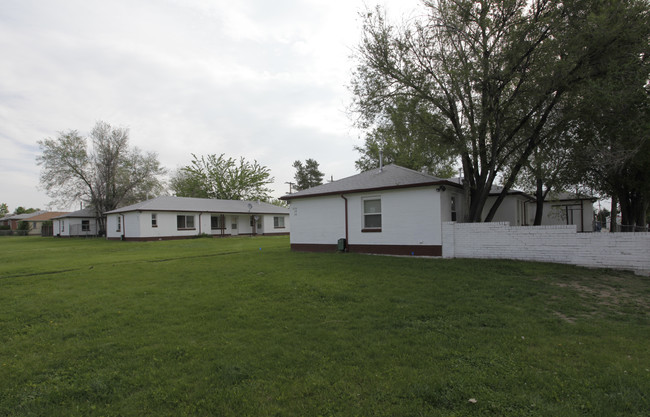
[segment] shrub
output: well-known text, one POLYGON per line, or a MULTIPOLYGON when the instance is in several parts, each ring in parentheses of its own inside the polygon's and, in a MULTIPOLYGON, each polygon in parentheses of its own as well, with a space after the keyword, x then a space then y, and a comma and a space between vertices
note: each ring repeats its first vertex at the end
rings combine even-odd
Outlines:
POLYGON ((30 223, 26 221, 19 221, 18 223, 17 230, 20 231, 24 231, 28 232, 31 228, 30 223))

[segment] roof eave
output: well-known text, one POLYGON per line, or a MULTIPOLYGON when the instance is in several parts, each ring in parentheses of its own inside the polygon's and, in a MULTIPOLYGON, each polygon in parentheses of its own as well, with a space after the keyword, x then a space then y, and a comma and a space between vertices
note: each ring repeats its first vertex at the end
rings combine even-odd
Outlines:
POLYGON ((327 196, 335 195, 350 194, 369 192, 409 188, 426 187, 446 185, 462 189, 460 185, 451 181, 445 180, 438 180, 429 182, 409 184, 396 185, 354 189, 331 191, 311 194, 301 195, 291 194, 280 197, 279 200, 288 201, 299 198, 307 198, 327 196))

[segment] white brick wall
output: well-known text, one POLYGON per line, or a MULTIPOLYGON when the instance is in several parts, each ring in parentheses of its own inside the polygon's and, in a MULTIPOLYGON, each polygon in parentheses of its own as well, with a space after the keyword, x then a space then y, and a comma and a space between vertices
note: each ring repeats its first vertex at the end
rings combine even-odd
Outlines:
POLYGON ((631 270, 644 275, 650 275, 650 233, 577 233, 576 226, 537 226, 511 227, 508 222, 482 223, 463 223, 445 222, 443 226, 442 234, 443 242, 443 258, 488 258, 511 259, 563 263, 583 266, 631 270))

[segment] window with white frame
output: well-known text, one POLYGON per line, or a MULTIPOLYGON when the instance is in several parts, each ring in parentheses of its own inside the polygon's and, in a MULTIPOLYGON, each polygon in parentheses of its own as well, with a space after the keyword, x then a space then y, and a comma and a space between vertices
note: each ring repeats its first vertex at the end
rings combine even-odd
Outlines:
POLYGON ((216 230, 225 229, 225 216, 223 215, 212 215, 211 218, 211 228, 212 230, 216 230))
POLYGON ((274 228, 285 228, 285 220, 283 216, 274 216, 274 228))
POLYGON ((194 220, 194 216, 192 215, 177 215, 177 229, 180 230, 191 230, 195 229, 194 220))
POLYGON ((381 231, 382 221, 381 198, 367 198, 362 200, 363 204, 363 231, 381 231))
POLYGON ((152 213, 151 216, 151 226, 154 228, 158 226, 157 223, 157 215, 156 213, 152 213))
POLYGON ((81 230, 85 232, 89 232, 90 230, 90 221, 88 220, 82 220, 81 225, 81 230))
POLYGON ((117 220, 117 225, 116 232, 120 232, 121 230, 121 216, 118 215, 117 220))

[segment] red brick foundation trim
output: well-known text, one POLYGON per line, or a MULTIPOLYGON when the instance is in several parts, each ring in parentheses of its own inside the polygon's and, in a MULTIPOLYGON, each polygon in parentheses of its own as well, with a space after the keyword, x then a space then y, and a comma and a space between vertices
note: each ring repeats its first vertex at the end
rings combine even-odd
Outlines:
POLYGON ((442 257, 442 245, 358 245, 352 244, 348 246, 348 252, 374 254, 392 255, 415 256, 423 256, 442 257))
MULTIPOLYGON (((358 253, 375 254, 392 255, 415 256, 423 256, 442 257, 442 245, 356 245, 352 244, 347 247, 349 252, 358 253)), ((338 248, 336 244, 291 244, 291 249, 295 251, 310 252, 336 252, 338 248)))
POLYGON ((336 252, 338 247, 337 248, 337 244, 291 244, 291 250, 295 251, 306 252, 336 252))

